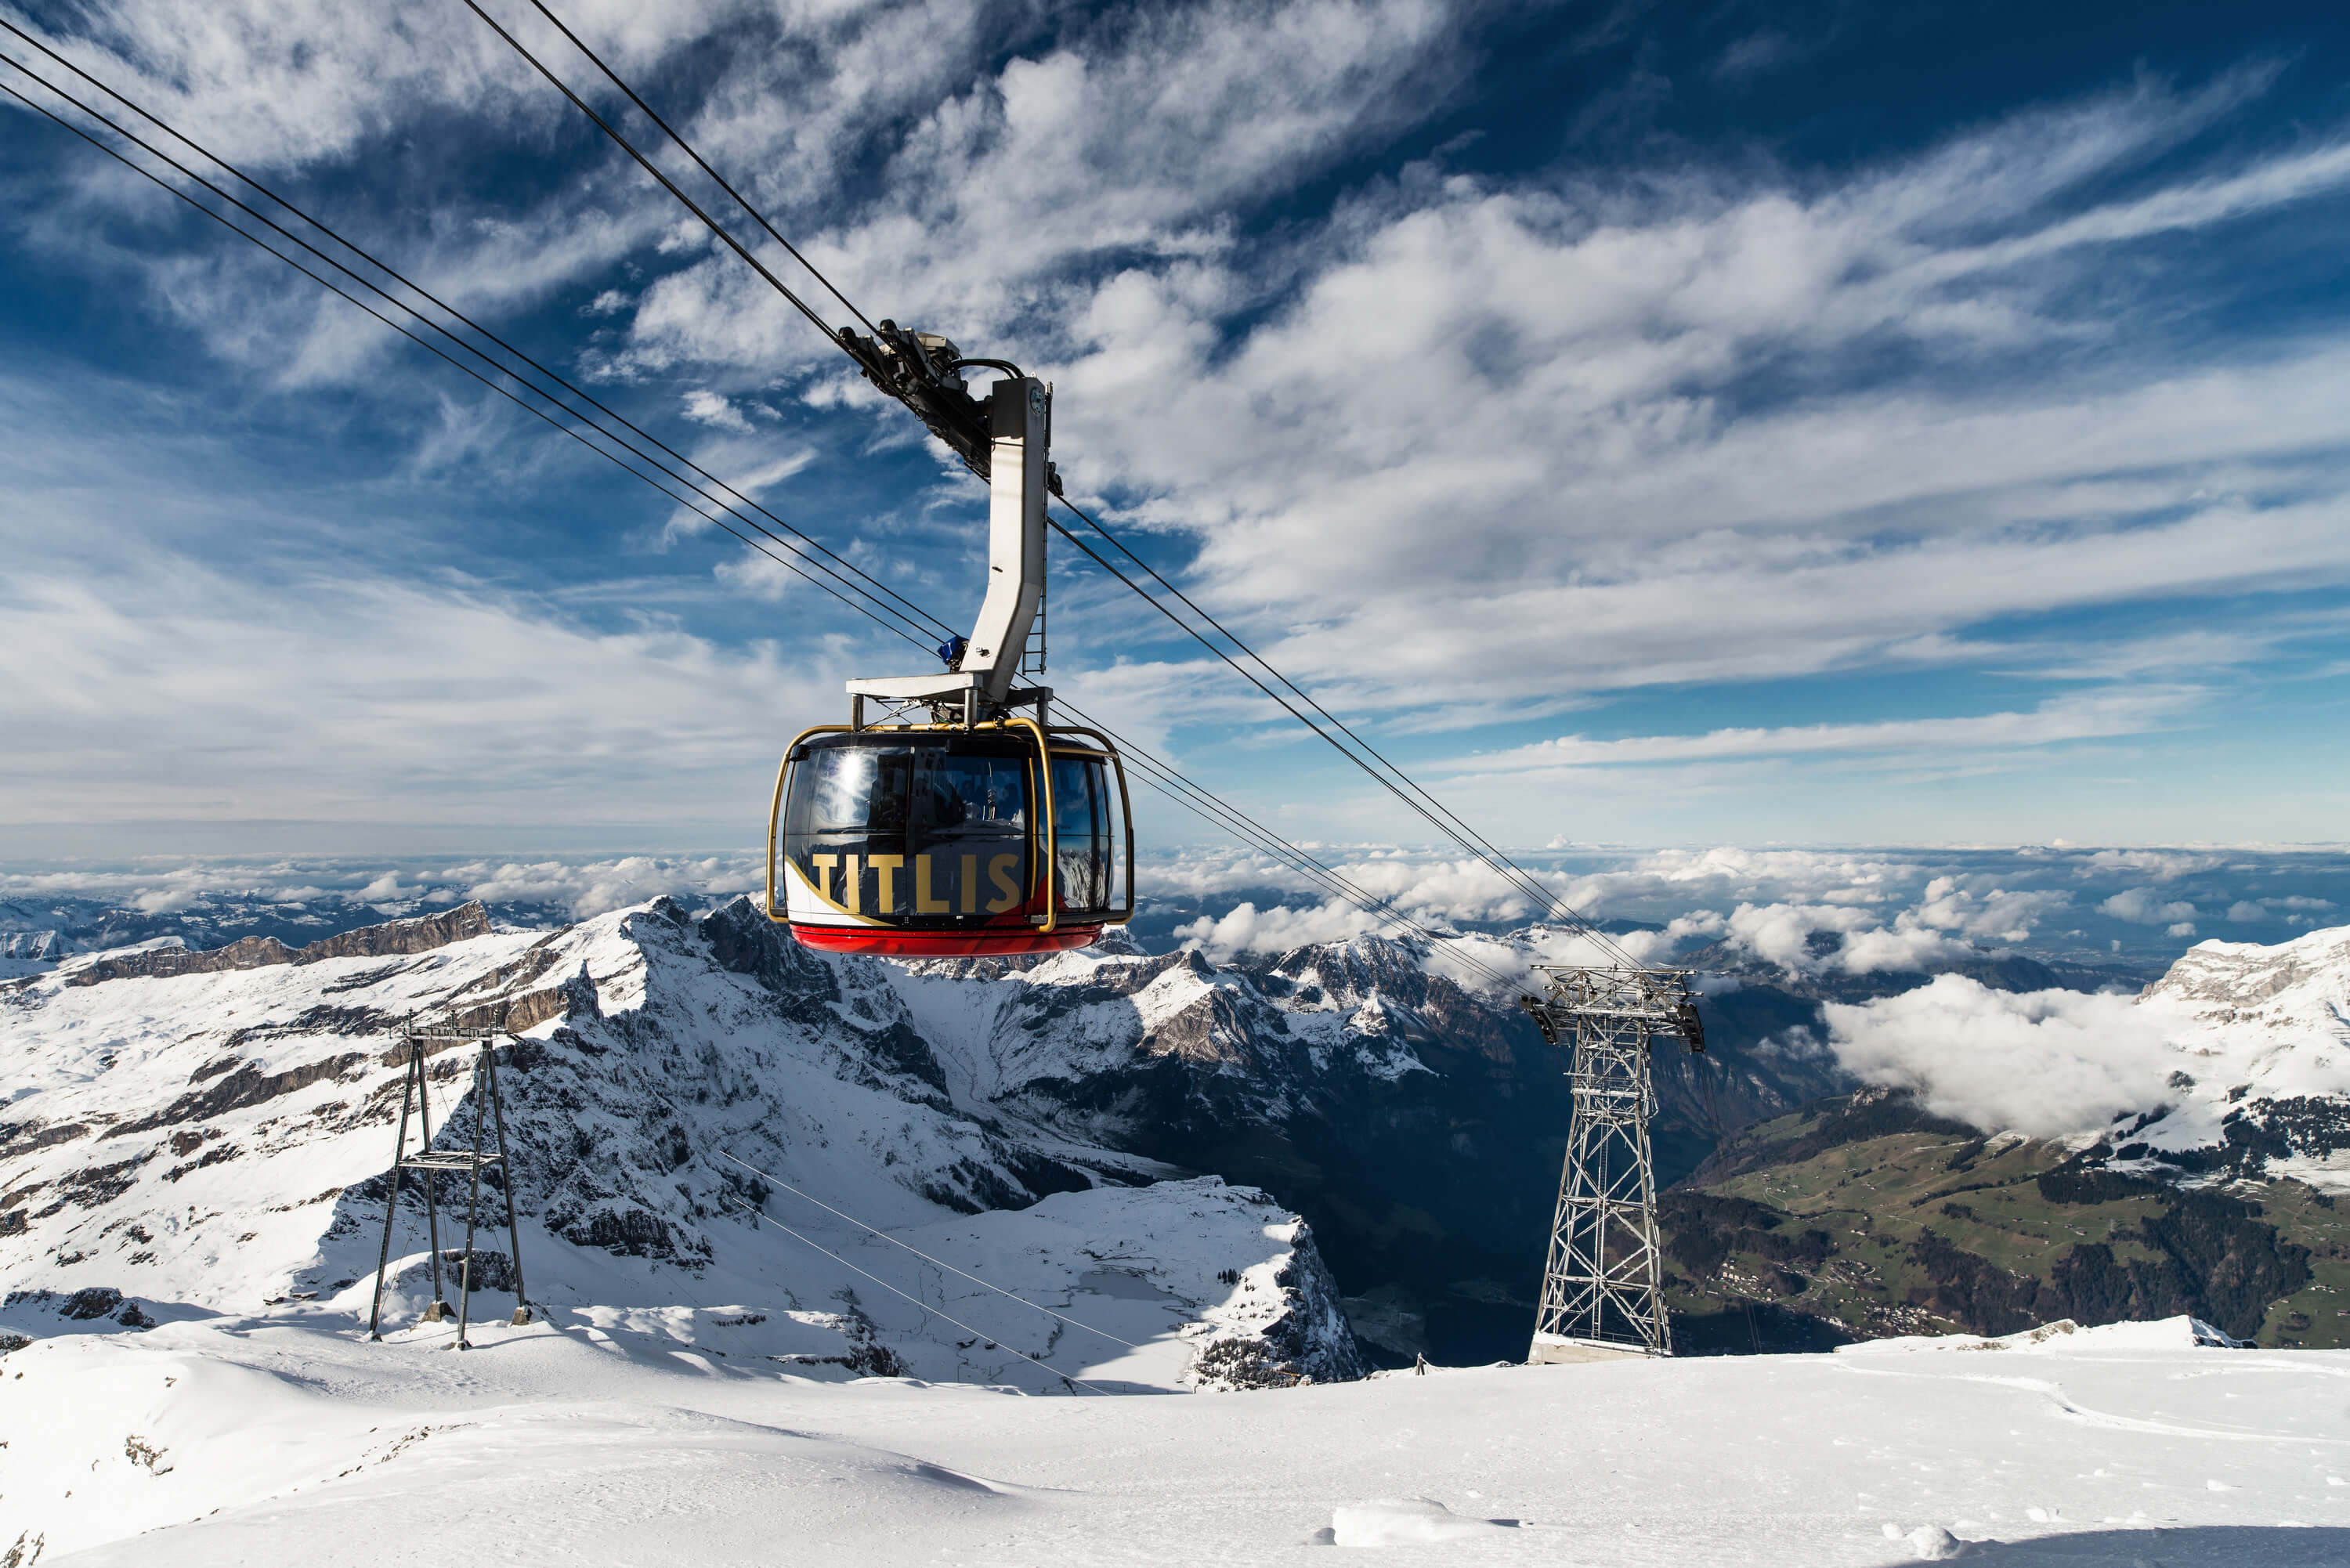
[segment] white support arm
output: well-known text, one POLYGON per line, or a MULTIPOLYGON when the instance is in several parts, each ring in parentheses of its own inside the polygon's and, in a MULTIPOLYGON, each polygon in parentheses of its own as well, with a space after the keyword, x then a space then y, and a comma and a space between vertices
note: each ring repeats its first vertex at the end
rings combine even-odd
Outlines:
POLYGON ((1044 593, 1045 577, 1045 515, 1049 451, 1050 408, 1043 382, 1031 377, 994 382, 991 403, 989 587, 958 670, 980 676, 980 689, 987 702, 1000 705, 1010 693, 1044 593))

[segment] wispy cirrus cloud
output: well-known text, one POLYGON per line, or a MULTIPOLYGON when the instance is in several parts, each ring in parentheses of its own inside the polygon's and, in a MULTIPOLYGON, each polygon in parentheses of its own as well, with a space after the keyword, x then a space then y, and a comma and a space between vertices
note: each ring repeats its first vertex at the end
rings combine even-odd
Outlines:
POLYGON ((1595 740, 1575 734, 1501 753, 1456 759, 1445 766, 1458 773, 1491 773, 1613 765, 1667 764, 1699 759, 1789 756, 1819 753, 1909 753, 2029 747, 2144 732, 2175 720, 2203 695, 2189 688, 2114 691, 2053 699, 2034 710, 1970 716, 1756 729, 1721 729, 1700 734, 1595 740))

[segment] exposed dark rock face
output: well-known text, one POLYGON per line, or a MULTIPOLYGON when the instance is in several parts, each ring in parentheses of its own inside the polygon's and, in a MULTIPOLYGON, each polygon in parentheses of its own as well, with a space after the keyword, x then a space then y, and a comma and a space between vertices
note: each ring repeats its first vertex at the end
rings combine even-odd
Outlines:
POLYGON ((274 937, 249 937, 204 952, 166 948, 97 961, 68 977, 68 984, 89 985, 126 978, 151 978, 313 963, 328 959, 418 954, 490 932, 488 913, 479 902, 468 902, 440 914, 356 929, 292 950, 274 937))
MULTIPOLYGON (((676 1257, 679 1251, 669 1225, 658 1216, 634 1207, 621 1208, 607 1205, 585 1213, 548 1213, 549 1229, 576 1244, 602 1248, 625 1256, 676 1257)), ((706 1257, 709 1250, 706 1238, 691 1238, 700 1247, 691 1249, 706 1257)))
MULTIPOLYGON (((1221 1340, 1202 1350, 1192 1366, 1192 1379, 1196 1386, 1223 1389, 1265 1388, 1357 1379, 1370 1369, 1347 1324, 1336 1280, 1322 1260, 1307 1227, 1300 1225, 1295 1242, 1297 1249, 1289 1264, 1275 1275, 1272 1284, 1283 1295, 1285 1310, 1263 1334, 1221 1340)), ((1250 1200, 1274 1206, 1269 1195, 1253 1194, 1250 1200)))
POLYGON ((0 1158, 13 1158, 89 1135, 92 1129, 87 1123, 72 1122, 51 1126, 27 1121, 15 1124, 0 1124, 0 1158))
MULTIPOLYGON (((92 1286, 67 1294, 46 1290, 13 1291, 0 1303, 8 1308, 29 1307, 54 1310, 58 1316, 71 1322, 109 1321, 130 1329, 153 1328, 158 1321, 118 1289, 109 1286, 92 1286)), ((0 1351, 21 1348, 30 1341, 11 1334, 14 1344, 0 1341, 0 1351)))
POLYGON ((183 1095, 162 1110, 109 1128, 106 1136, 112 1138, 210 1118, 231 1110, 256 1105, 351 1071, 368 1060, 367 1053, 346 1053, 274 1074, 264 1073, 248 1064, 214 1081, 210 1087, 183 1095))

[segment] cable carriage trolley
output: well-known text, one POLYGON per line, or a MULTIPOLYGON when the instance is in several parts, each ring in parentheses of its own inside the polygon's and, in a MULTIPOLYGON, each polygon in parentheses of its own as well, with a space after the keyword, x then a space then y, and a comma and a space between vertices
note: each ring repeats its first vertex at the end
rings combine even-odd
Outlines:
POLYGON ((912 957, 1031 954, 1087 946, 1135 910, 1132 819, 1124 771, 1114 744, 1097 730, 1050 723, 1051 689, 1016 684, 1045 588, 1045 496, 1061 489, 1049 457, 1050 389, 1003 360, 963 359, 944 337, 904 331, 884 319, 875 338, 841 329, 840 341, 873 383, 908 405, 990 485, 989 585, 972 634, 941 646, 944 673, 849 680, 850 723, 812 727, 795 739, 778 770, 768 824, 766 914, 811 949, 912 957), (983 400, 971 396, 960 372, 976 364, 1005 371, 983 400))

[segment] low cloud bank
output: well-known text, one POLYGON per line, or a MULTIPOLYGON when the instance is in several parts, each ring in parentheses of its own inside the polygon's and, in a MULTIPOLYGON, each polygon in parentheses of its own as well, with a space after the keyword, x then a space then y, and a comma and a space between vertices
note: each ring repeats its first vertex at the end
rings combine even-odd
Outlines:
MULTIPOLYGON (((2007 848, 1627 849, 1556 846, 1519 857, 1544 891, 1592 920, 1652 922, 1671 935, 1642 956, 1665 957, 1709 938, 1798 977, 1939 971, 2011 947, 2085 962, 2122 955, 2137 965, 2175 958, 2194 933, 2259 942, 2336 922, 2350 901, 2350 855, 2337 849, 2199 851, 2092 849, 2067 846, 2007 848)), ((476 898, 577 919, 663 895, 713 902, 761 886, 758 855, 668 856, 159 858, 115 863, 0 868, 0 900, 21 904, 15 923, 36 919, 44 898, 87 898, 160 916, 199 917, 214 899, 294 903, 336 898, 383 913, 409 913, 476 898)), ((1138 879, 1144 900, 1197 900, 1176 937, 1220 959, 1401 928, 1360 909, 1277 862, 1232 847, 1187 846, 1144 855, 1138 879)), ((1539 918, 1532 899, 1476 860, 1394 846, 1309 844, 1305 847, 1364 893, 1432 928, 1522 927, 1539 918)))
POLYGON ((87 899, 158 915, 199 912, 209 903, 228 902, 295 905, 329 898, 393 915, 477 899, 494 904, 542 905, 570 919, 583 919, 664 895, 686 899, 723 898, 761 887, 764 869, 755 855, 645 857, 519 861, 445 858, 400 861, 317 859, 192 860, 0 873, 0 898, 37 907, 44 899, 87 899))
POLYGON ((1831 1048, 1844 1066, 1868 1084, 1910 1091, 1927 1110, 1988 1131, 2013 1130, 2043 1138, 2100 1128, 2122 1112, 2150 1109, 2163 1099, 2172 1065, 2165 1034, 2182 1021, 2168 1009, 2124 995, 2052 991, 2022 993, 1993 991, 1969 978, 1944 973, 1918 989, 1860 1004, 1829 1004, 1825 1008, 1831 1048))

